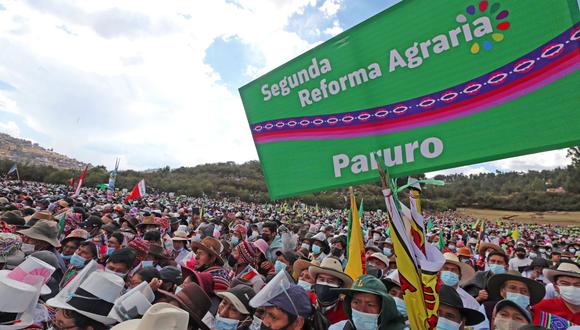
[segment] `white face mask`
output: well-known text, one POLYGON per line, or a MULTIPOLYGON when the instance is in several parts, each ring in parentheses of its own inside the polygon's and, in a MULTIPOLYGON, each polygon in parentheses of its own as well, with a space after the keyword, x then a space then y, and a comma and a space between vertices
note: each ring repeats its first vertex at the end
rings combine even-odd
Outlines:
POLYGON ((23 243, 21 246, 21 251, 27 255, 33 253, 35 250, 35 246, 31 244, 23 243))
POLYGON ((260 330, 261 328, 262 322, 263 321, 256 316, 253 316, 253 320, 252 323, 249 328, 251 330, 260 330))
POLYGON ((436 328, 438 330, 457 330, 460 328, 461 324, 448 319, 447 318, 439 317, 438 322, 436 328))
POLYGON ((502 318, 496 318, 494 322, 494 330, 515 330, 519 329, 524 326, 528 324, 526 323, 520 322, 515 320, 502 318))
POLYGON ((557 286, 559 287, 560 295, 565 301, 575 306, 580 306, 580 288, 572 286, 557 286))
POLYGON ((238 324, 239 320, 221 317, 219 314, 216 314, 215 317, 214 329, 219 330, 233 330, 237 329, 238 324))

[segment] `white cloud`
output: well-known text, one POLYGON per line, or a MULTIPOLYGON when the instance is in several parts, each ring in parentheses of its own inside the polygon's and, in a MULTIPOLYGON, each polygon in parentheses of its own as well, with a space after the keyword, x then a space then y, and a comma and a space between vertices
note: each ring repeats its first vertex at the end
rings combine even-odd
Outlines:
POLYGON ((20 129, 18 125, 13 121, 9 121, 5 123, 1 122, 0 123, 0 132, 8 134, 14 137, 20 137, 20 129))
POLYGON ((256 0, 189 2, 179 1, 121 1, 113 0, 93 2, 79 1, 32 0, 7 3, 6 10, 0 12, 0 42, 3 52, 0 68, 0 80, 8 82, 17 89, 8 96, 0 92, 0 111, 18 114, 23 124, 47 137, 39 143, 75 158, 111 167, 116 156, 122 157, 124 168, 142 169, 166 165, 185 166, 201 163, 232 160, 241 162, 257 158, 239 95, 221 84, 218 73, 204 62, 206 49, 218 38, 235 36, 254 51, 262 55, 264 62, 246 69, 253 76, 269 71, 310 48, 313 45, 286 29, 291 16, 303 13, 306 7, 317 5, 315 0, 256 0))
POLYGON ((519 171, 552 169, 556 167, 563 167, 569 165, 572 161, 566 157, 566 149, 552 151, 539 153, 517 157, 504 159, 492 162, 489 164, 496 167, 501 171, 519 171))
POLYGON ((341 6, 341 0, 326 0, 320 8, 321 11, 328 17, 334 16, 340 10, 341 6))
POLYGON ((329 34, 327 35, 333 36, 337 35, 344 31, 344 30, 340 25, 338 20, 334 20, 333 23, 332 27, 329 27, 324 30, 324 33, 329 34))
POLYGON ((426 173, 426 176, 431 178, 432 177, 439 175, 463 174, 468 176, 474 174, 489 173, 490 171, 484 167, 475 165, 471 165, 469 166, 465 166, 454 168, 437 171, 426 173))

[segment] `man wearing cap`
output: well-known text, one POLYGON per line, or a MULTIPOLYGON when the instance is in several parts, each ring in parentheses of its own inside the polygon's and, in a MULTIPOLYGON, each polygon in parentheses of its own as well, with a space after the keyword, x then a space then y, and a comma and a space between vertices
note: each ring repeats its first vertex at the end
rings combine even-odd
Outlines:
POLYGON ((464 326, 472 326, 481 323, 485 319, 483 314, 476 310, 465 308, 459 295, 452 287, 446 285, 442 285, 439 294, 439 299, 440 305, 439 305, 437 329, 454 330, 463 329, 464 326))
POLYGON ((548 281, 553 283, 556 291, 561 297, 550 299, 544 299, 533 307, 534 324, 539 324, 542 314, 551 314, 559 316, 575 324, 580 324, 580 268, 577 263, 566 262, 562 262, 554 269, 544 269, 544 274, 548 281))
POLYGON ((528 266, 532 263, 532 259, 531 259, 526 256, 526 251, 525 249, 521 247, 517 247, 515 250, 515 256, 510 259, 509 262, 509 270, 521 272, 528 266))
POLYGON ((295 284, 289 284, 288 289, 284 288, 282 292, 255 307, 260 307, 264 310, 261 314, 261 329, 276 330, 280 330, 285 329, 290 330, 313 329, 307 322, 312 312, 312 308, 308 296, 303 288, 295 284))
POLYGON ((190 252, 188 245, 190 239, 188 236, 187 232, 183 231, 174 231, 174 237, 171 238, 173 245, 175 262, 179 265, 187 256, 190 252))
POLYGON ((519 329, 527 325, 533 324, 530 313, 519 305, 512 301, 507 299, 505 299, 500 301, 495 305, 491 321, 491 329, 504 330, 519 329))
POLYGON ((351 288, 337 289, 332 289, 345 294, 344 307, 348 319, 336 323, 330 326, 329 330, 357 329, 382 330, 401 330, 405 328, 405 324, 403 316, 398 311, 394 299, 388 294, 385 285, 375 277, 370 275, 361 275, 354 283, 351 288))
POLYGON ((332 289, 339 288, 350 288, 352 284, 352 278, 343 272, 341 263, 337 258, 331 257, 326 257, 319 266, 313 265, 309 267, 310 274, 315 279, 314 292, 316 298, 315 303, 316 318, 320 315, 324 316, 331 325, 347 318, 340 296, 340 292, 332 289))
POLYGON ((249 301, 256 295, 253 289, 245 285, 238 285, 227 290, 217 293, 218 297, 223 298, 219 305, 217 313, 215 317, 214 329, 219 330, 244 330, 249 329, 253 319, 254 310, 250 305, 249 301))
POLYGON ((379 271, 377 278, 387 277, 389 268, 389 259, 385 254, 378 252, 374 252, 367 260, 367 272, 370 274, 369 270, 375 269, 379 271))
POLYGON ((321 263, 326 257, 329 249, 325 234, 321 232, 312 237, 312 242, 310 259, 315 260, 321 263))

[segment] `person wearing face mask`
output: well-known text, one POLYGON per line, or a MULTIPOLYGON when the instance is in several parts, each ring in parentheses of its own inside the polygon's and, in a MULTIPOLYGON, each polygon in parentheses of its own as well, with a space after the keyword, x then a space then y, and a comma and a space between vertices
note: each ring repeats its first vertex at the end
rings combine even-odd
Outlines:
POLYGON ((188 245, 190 239, 188 236, 187 232, 183 231, 175 231, 173 236, 171 240, 172 240, 174 252, 174 259, 177 264, 180 264, 187 256, 190 252, 188 245))
POLYGON ((110 255, 108 259, 105 267, 105 271, 112 273, 124 279, 125 280, 128 274, 131 269, 135 259, 135 253, 131 249, 125 248, 117 250, 110 255))
POLYGON ((297 259, 298 259, 298 255, 293 251, 283 251, 281 250, 276 252, 277 258, 274 265, 275 270, 275 274, 281 271, 285 271, 289 272, 292 270, 292 266, 297 259))
MULTIPOLYGON (((273 330, 291 330, 314 329, 310 324, 309 320, 312 313, 312 306, 305 291, 299 285, 291 284, 286 288, 282 292, 264 302, 254 306, 260 310, 260 319, 255 318, 250 329, 273 330)), ((254 296, 253 302, 256 298, 254 296)))
POLYGON ((505 299, 510 300, 526 310, 541 301, 545 295, 545 289, 542 283, 523 277, 516 272, 510 272, 505 274, 497 274, 491 277, 488 282, 487 290, 489 294, 489 300, 483 303, 480 311, 486 314, 491 321, 493 310, 497 301, 505 299))
POLYGON ((61 245, 57 238, 58 234, 57 222, 53 221, 43 220, 42 219, 35 222, 31 227, 17 231, 17 233, 22 235, 23 243, 21 249, 23 252, 29 254, 35 251, 49 251, 57 257, 59 267, 56 271, 63 275, 67 268, 63 259, 57 248, 61 247, 61 245), (29 250, 25 249, 25 246, 28 246, 29 250))
POLYGON ((247 239, 247 230, 246 226, 241 224, 236 224, 232 230, 232 231, 230 239, 231 244, 235 247, 240 242, 247 239))
POLYGON ((312 252, 310 256, 309 256, 311 260, 316 260, 321 263, 327 256, 329 248, 324 233, 318 233, 312 237, 312 245, 311 250, 312 252))
POLYGON ((443 254, 445 262, 439 273, 441 281, 445 284, 455 289, 461 298, 463 305, 468 308, 478 310, 480 305, 471 295, 459 286, 468 282, 474 277, 475 273, 474 269, 470 266, 468 264, 460 262, 458 258, 455 254, 448 252, 443 254))
POLYGON ((369 268, 372 269, 376 269, 380 271, 379 274, 382 276, 378 276, 379 278, 386 277, 389 271, 389 258, 385 255, 381 253, 377 252, 376 252, 367 258, 367 273, 369 268))
POLYGON ((511 300, 506 299, 500 301, 495 305, 491 322, 491 330, 516 330, 528 325, 532 324, 531 314, 525 309, 511 300))
MULTIPOLYGON (((314 265, 309 267, 310 275, 315 279, 314 292, 316 296, 315 307, 315 317, 319 319, 325 318, 331 324, 347 319, 343 304, 340 298, 340 292, 332 289, 341 288, 349 288, 352 284, 352 280, 350 276, 344 273, 341 263, 337 258, 331 257, 326 257, 318 267, 314 265)), ((316 322, 316 324, 320 324, 324 322, 316 322)))
POLYGON ((90 260, 96 259, 98 255, 96 246, 93 242, 89 241, 85 241, 80 243, 79 248, 75 252, 71 258, 69 266, 67 270, 64 274, 60 284, 61 289, 65 287, 77 274, 90 260))
POLYGON ((473 255, 469 247, 463 247, 458 250, 457 254, 459 261, 468 265, 475 269, 475 265, 473 261, 473 255))
POLYGON ((262 230, 262 239, 268 243, 268 248, 265 254, 266 257, 273 265, 276 261, 277 257, 276 252, 282 249, 282 242, 281 238, 277 233, 277 227, 276 223, 268 221, 264 223, 262 230))
POLYGON ((535 280, 541 283, 544 283, 545 278, 543 274, 543 269, 549 268, 550 264, 547 260, 540 258, 532 259, 532 263, 522 272, 522 276, 535 280))
POLYGON ((249 301, 255 296, 255 292, 250 287, 243 285, 238 285, 227 290, 216 294, 222 299, 218 307, 213 329, 218 330, 247 330, 252 323, 255 310, 250 306, 249 301))
POLYGON ((394 299, 397 310, 402 316, 404 320, 407 327, 409 323, 408 320, 408 314, 405 303, 403 299, 403 292, 401 289, 398 270, 394 270, 396 271, 391 272, 387 277, 381 280, 387 289, 388 294, 394 299))
POLYGON ((61 242, 61 254, 62 258, 67 266, 68 267, 71 258, 74 253, 78 248, 81 242, 86 240, 89 238, 89 234, 86 230, 82 229, 73 229, 61 242))
POLYGON ((480 323, 484 321, 484 315, 480 312, 476 310, 465 308, 459 295, 456 290, 451 287, 446 285, 442 285, 439 292, 439 299, 438 322, 436 328, 438 330, 456 330, 463 329, 464 326, 472 326, 480 323))
POLYGON ((346 266, 347 261, 345 257, 345 252, 347 241, 347 239, 345 235, 339 235, 331 240, 331 246, 330 255, 331 255, 337 258, 341 261, 343 268, 347 267, 346 266))
POLYGON ((393 254, 393 248, 391 238, 386 238, 385 240, 381 241, 379 241, 378 245, 381 250, 382 253, 388 257, 391 257, 393 254))
POLYGON ((344 330, 348 329, 365 330, 401 330, 405 328, 405 324, 403 316, 398 312, 396 304, 393 298, 387 293, 387 289, 383 283, 374 276, 366 275, 361 275, 354 283, 351 288, 337 289, 332 290, 345 294, 344 307, 348 319, 335 323, 330 326, 329 330, 344 330))
POLYGON ((486 290, 488 280, 495 274, 502 274, 506 272, 508 267, 508 257, 502 252, 494 250, 488 253, 488 255, 486 259, 489 270, 483 271, 477 271, 473 278, 462 286, 462 288, 475 298, 480 304, 488 300, 489 296, 486 290))
POLYGON ((297 280, 297 284, 303 288, 309 295, 313 304, 316 302, 316 297, 313 291, 316 281, 311 275, 309 271, 309 267, 313 265, 317 266, 320 265, 316 262, 311 262, 305 259, 299 259, 294 262, 293 267, 293 273, 292 275, 295 280, 297 280))
POLYGON ((532 263, 532 259, 528 258, 526 255, 526 251, 523 247, 519 247, 515 249, 515 255, 509 261, 509 269, 507 270, 522 272, 524 268, 528 266, 532 263))
POLYGON ((558 298, 546 299, 543 300, 533 307, 533 316, 534 324, 539 324, 543 314, 550 314, 555 315, 575 324, 580 324, 580 268, 578 264, 570 262, 562 262, 554 269, 544 269, 544 275, 550 282, 554 284, 555 289, 559 296, 558 298))

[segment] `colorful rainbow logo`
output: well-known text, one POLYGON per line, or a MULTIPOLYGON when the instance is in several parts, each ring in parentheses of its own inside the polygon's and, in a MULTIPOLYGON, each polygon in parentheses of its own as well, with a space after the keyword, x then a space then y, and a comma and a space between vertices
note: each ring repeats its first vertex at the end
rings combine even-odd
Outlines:
MULTIPOLYGON (((495 21, 495 28, 500 31, 504 31, 510 28, 510 22, 505 20, 509 15, 509 10, 500 10, 500 3, 493 3, 490 7, 488 1, 484 0, 479 2, 478 6, 471 5, 466 8, 466 12, 468 16, 460 13, 456 18, 457 23, 465 23, 469 20, 472 20, 483 15, 487 15, 489 18, 493 17, 495 21)), ((483 40, 481 43, 476 41, 471 44, 470 51, 473 54, 478 54, 481 50, 488 51, 492 49, 494 42, 498 43, 504 40, 504 34, 501 32, 495 32, 491 34, 491 39, 483 40)))

